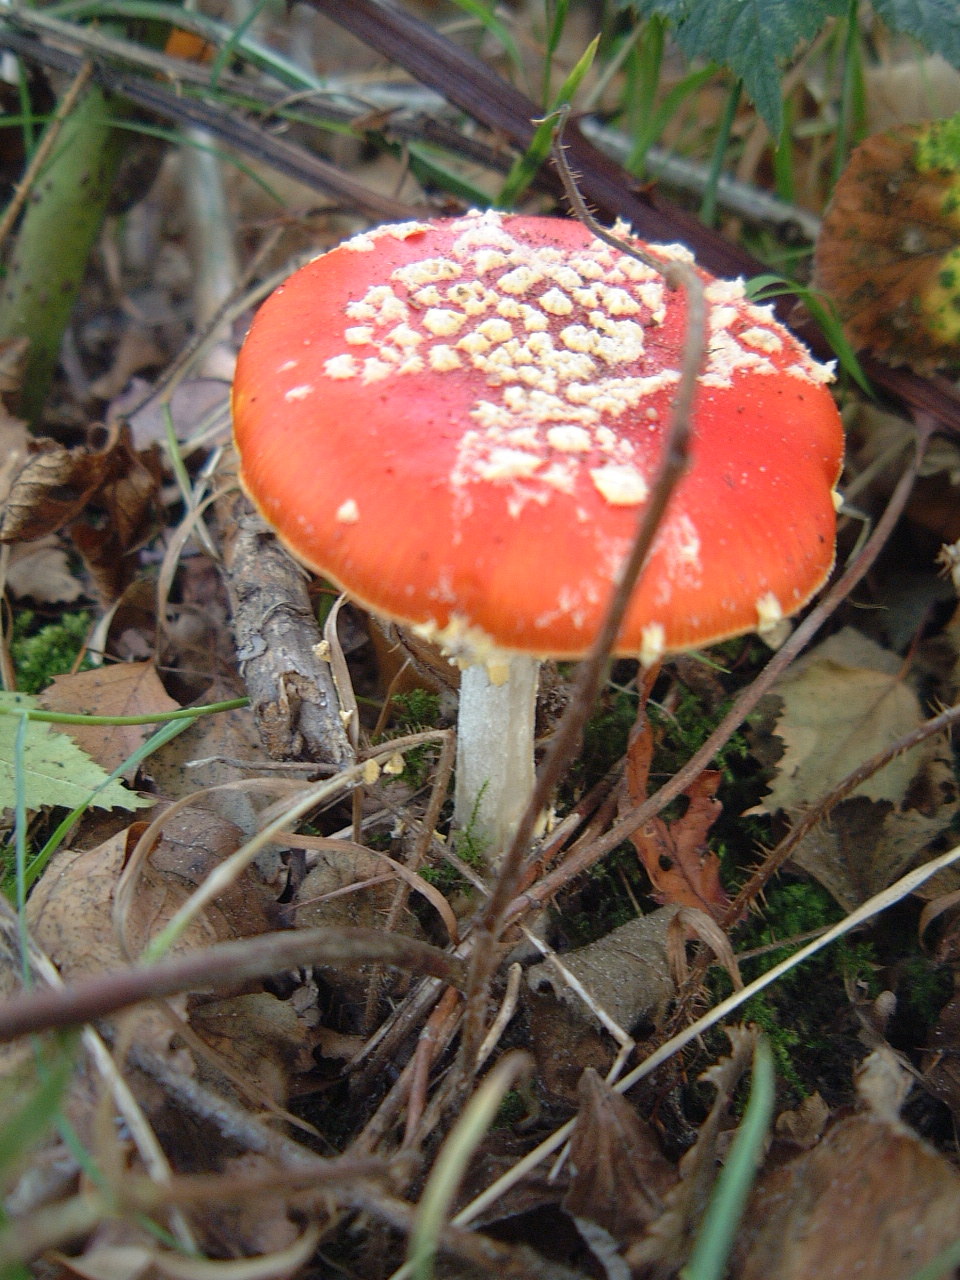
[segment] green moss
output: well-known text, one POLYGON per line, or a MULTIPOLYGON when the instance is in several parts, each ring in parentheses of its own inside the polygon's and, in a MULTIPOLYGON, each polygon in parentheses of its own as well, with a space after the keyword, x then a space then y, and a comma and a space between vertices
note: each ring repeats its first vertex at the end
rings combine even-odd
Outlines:
MULTIPOLYGON (((849 1004, 844 985, 852 979, 872 995, 877 995, 874 952, 871 944, 844 939, 824 949, 745 1004, 739 1014, 745 1021, 757 1023, 770 1038, 780 1077, 797 1101, 818 1089, 826 1094, 849 1087, 849 1059, 856 1051, 856 1029, 845 1015, 849 1004)), ((768 892, 762 918, 748 922, 736 938, 736 952, 748 951, 826 927, 840 919, 844 913, 822 887, 811 881, 793 881, 776 886, 768 892)), ((742 963, 743 978, 747 983, 781 962, 797 949, 797 945, 774 949, 742 963)), ((732 989, 727 975, 713 969, 711 981, 718 998, 724 998, 732 989)))
MULTIPOLYGON (((34 694, 45 688, 55 676, 67 673, 72 669, 82 648, 91 624, 91 615, 85 611, 63 614, 59 623, 45 625, 36 630, 34 613, 25 609, 15 616, 10 651, 16 672, 19 689, 23 692, 34 694)), ((85 658, 80 669, 84 669, 90 665, 85 658)))
MULTIPOLYGON (((428 730, 435 727, 440 717, 440 696, 420 688, 415 688, 404 694, 395 694, 391 700, 395 730, 383 736, 385 741, 395 734, 404 735, 428 730)), ((426 782, 431 762, 436 748, 426 745, 412 749, 404 753, 404 781, 416 791, 426 782)))
POLYGON ((916 150, 916 166, 921 173, 936 170, 951 172, 960 171, 960 113, 950 118, 932 122, 918 140, 916 150))
POLYGON ((440 699, 438 695, 421 688, 415 688, 404 694, 395 694, 391 700, 396 724, 407 732, 416 729, 432 728, 436 726, 440 713, 440 699))
POLYGON ((926 1027, 932 1027, 936 1022, 943 1007, 952 996, 954 988, 952 971, 947 967, 936 967, 927 956, 919 953, 907 958, 900 967, 900 976, 897 985, 898 1000, 907 1014, 918 1020, 926 1027))

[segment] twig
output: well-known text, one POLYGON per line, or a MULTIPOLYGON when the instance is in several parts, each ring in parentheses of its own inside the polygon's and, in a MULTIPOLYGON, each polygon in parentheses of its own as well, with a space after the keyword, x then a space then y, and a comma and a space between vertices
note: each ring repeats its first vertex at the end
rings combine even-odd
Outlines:
POLYGON ((727 714, 703 745, 679 772, 653 795, 623 818, 607 833, 590 846, 584 848, 517 898, 507 911, 507 920, 512 919, 549 899, 566 884, 608 854, 685 790, 711 762, 715 756, 797 655, 869 570, 896 524, 910 494, 933 426, 931 421, 918 415, 918 434, 915 457, 899 481, 875 530, 861 551, 820 603, 816 605, 750 686, 740 694, 727 714))
POLYGON ((481 919, 471 959, 471 984, 461 1044, 459 1068, 466 1078, 473 1074, 486 1014, 487 992, 495 961, 496 944, 523 873, 524 861, 537 818, 575 755, 584 726, 590 714, 627 609, 667 505, 688 464, 691 411, 706 344, 706 305, 702 282, 689 264, 658 259, 601 227, 587 209, 570 172, 560 139, 568 108, 559 113, 553 156, 575 214, 594 235, 661 273, 671 289, 682 285, 687 299, 686 331, 681 374, 661 461, 626 560, 608 606, 601 628, 579 672, 573 695, 552 738, 529 801, 499 869, 497 880, 481 919))
POLYGON ((83 62, 61 100, 34 153, 21 180, 16 186, 14 194, 0 220, 0 250, 5 243, 9 234, 30 194, 59 137, 63 125, 90 80, 93 68, 89 60, 83 62))
MULTIPOLYGON (((821 936, 732 995, 664 1044, 613 1086, 617 1092, 624 1093, 661 1066, 671 1057, 765 988, 821 949, 860 926, 913 892, 939 871, 960 861, 960 846, 906 875, 825 932, 821 936)), ((457 1214, 451 1222, 456 1226, 467 1226, 562 1145, 572 1133, 575 1121, 570 1121, 552 1134, 457 1214)))
POLYGON ((13 995, 0 1003, 0 1043, 43 1030, 81 1025, 143 1001, 198 989, 224 989, 242 982, 280 973, 308 964, 360 965, 375 961, 435 976, 458 989, 465 985, 465 966, 460 960, 418 940, 374 930, 325 928, 268 934, 238 942, 223 943, 150 965, 135 965, 77 980, 63 987, 32 990, 13 995))

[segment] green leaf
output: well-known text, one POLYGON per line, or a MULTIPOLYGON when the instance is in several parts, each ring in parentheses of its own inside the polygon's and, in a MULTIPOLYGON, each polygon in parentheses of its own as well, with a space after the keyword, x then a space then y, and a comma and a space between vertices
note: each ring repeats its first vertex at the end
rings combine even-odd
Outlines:
MULTIPOLYGON (((774 137, 779 137, 782 123, 782 106, 780 86, 780 63, 794 56, 799 46, 815 36, 829 16, 838 16, 846 12, 845 0, 633 0, 632 7, 643 17, 657 14, 667 18, 675 28, 677 41, 689 58, 703 57, 726 66, 743 81, 744 87, 774 137)), ((946 5, 953 0, 932 0, 946 5)))
POLYGON ((873 0, 873 8, 878 17, 893 31, 911 36, 932 52, 940 54, 955 67, 960 67, 960 7, 955 0, 873 0))
MULTIPOLYGON (((96 807, 135 809, 151 803, 128 790, 118 781, 109 782, 107 773, 66 735, 53 731, 49 724, 30 720, 27 726, 24 754, 24 780, 27 809, 34 810, 46 805, 73 808, 87 802, 93 792, 98 792, 92 802, 96 807)), ((0 808, 13 807, 15 800, 15 743, 20 717, 15 714, 1 714, 0 719, 0 808)), ((0 691, 0 710, 8 712, 34 709, 37 703, 31 696, 0 691)))
POLYGON ((512 207, 529 186, 540 167, 550 154, 556 123, 556 112, 559 107, 571 102, 584 77, 592 65, 600 39, 599 34, 589 45, 568 76, 552 104, 551 114, 539 123, 533 139, 524 155, 518 158, 507 177, 495 204, 495 208, 506 209, 512 207))

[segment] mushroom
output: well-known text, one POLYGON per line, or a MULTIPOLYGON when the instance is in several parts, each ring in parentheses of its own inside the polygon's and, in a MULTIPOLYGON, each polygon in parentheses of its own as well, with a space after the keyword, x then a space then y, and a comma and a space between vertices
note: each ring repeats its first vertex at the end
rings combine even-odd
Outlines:
MULTIPOLYGON (((375 613, 419 629, 462 666, 455 819, 462 828, 473 819, 495 855, 504 848, 532 790, 535 695, 540 658, 581 658, 595 636, 658 465, 682 357, 686 304, 682 290, 668 291, 659 272, 600 241, 577 221, 484 212, 453 219, 385 226, 356 236, 302 268, 262 305, 241 352, 233 392, 234 429, 246 491, 292 553, 375 613)), ((833 566, 837 482, 844 452, 841 421, 825 385, 832 377, 765 308, 748 302, 742 285, 701 274, 709 307, 709 343, 694 410, 690 468, 673 495, 615 646, 649 665, 667 652, 694 648, 753 630, 770 631, 817 592, 833 566)), ((693 259, 684 246, 645 246, 664 262, 693 259)))

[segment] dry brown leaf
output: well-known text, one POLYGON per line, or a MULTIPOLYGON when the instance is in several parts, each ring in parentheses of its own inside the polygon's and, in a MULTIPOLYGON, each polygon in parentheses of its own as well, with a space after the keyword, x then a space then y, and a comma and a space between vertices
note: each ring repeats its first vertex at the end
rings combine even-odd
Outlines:
POLYGON ((188 1004, 190 1025, 208 1046, 275 1101, 282 1103, 286 1099, 289 1075, 309 1072, 316 1066, 311 1051, 317 1039, 308 1021, 299 1016, 291 1001, 283 1001, 271 993, 261 992, 216 999, 189 999, 188 1004))
POLYGON ((165 354, 148 329, 136 324, 129 324, 123 331, 113 355, 111 367, 90 385, 90 393, 99 399, 111 400, 122 392, 134 374, 144 369, 162 364, 165 359, 165 354))
MULTIPOLYGON (((721 781, 721 773, 704 770, 683 793, 689 802, 684 815, 670 823, 656 816, 635 832, 630 838, 650 879, 655 897, 659 903, 697 908, 715 917, 721 916, 730 903, 719 879, 719 857, 707 848, 708 831, 723 810, 715 796, 721 781)), ((649 722, 643 717, 631 733, 627 751, 626 782, 631 806, 640 805, 646 798, 653 748, 653 734, 649 722)))
POLYGON ((873 1099, 872 1113, 850 1117, 837 1123, 819 1144, 790 1163, 761 1174, 743 1223, 730 1272, 736 1280, 843 1280, 861 1275, 874 1280, 902 1280, 934 1258, 960 1235, 960 1176, 942 1156, 891 1115, 889 1099, 904 1091, 893 1080, 889 1086, 870 1090, 865 1087, 884 1065, 876 1064, 858 1084, 862 1096, 873 1099))
POLYGON ((34 441, 24 464, 14 477, 0 517, 0 542, 34 541, 67 526, 103 597, 115 599, 131 575, 133 566, 129 553, 144 541, 152 527, 155 501, 162 476, 159 452, 155 447, 139 453, 133 449, 128 427, 116 423, 108 429, 101 429, 95 446, 67 449, 52 441, 34 441))
POLYGON ((937 1023, 930 1036, 929 1051, 924 1059, 924 1079, 927 1086, 952 1112, 955 1122, 960 1122, 960 995, 954 995, 941 1010, 937 1023))
POLYGON ((50 440, 34 440, 22 467, 12 480, 0 522, 0 542, 32 541, 58 530, 79 516, 89 501, 97 492, 110 470, 111 462, 109 452, 82 447, 68 449, 50 440))
MULTIPOLYGON (((151 662, 118 664, 56 677, 38 700, 45 710, 66 713, 105 716, 135 716, 179 710, 179 705, 165 691, 151 662)), ((66 725, 62 729, 107 771, 113 771, 155 730, 155 725, 125 726, 104 726, 66 725)))
POLYGON ((700 1078, 715 1085, 717 1094, 709 1115, 700 1128, 696 1143, 680 1160, 680 1180, 665 1196, 665 1210, 651 1223, 645 1236, 626 1250, 625 1257, 635 1275, 660 1278, 673 1275, 686 1260, 709 1200, 718 1170, 718 1140, 725 1122, 733 1091, 752 1060, 759 1032, 755 1028, 729 1027, 724 1029, 731 1043, 731 1054, 710 1067, 700 1078))
MULTIPOLYGON (((159 793, 171 799, 178 799, 203 788, 257 776, 256 765, 270 760, 260 739, 252 709, 239 708, 232 711, 198 717, 192 725, 153 754, 145 766, 159 793), (248 771, 215 758, 248 762, 252 768, 248 771), (195 761, 209 761, 191 769, 186 766, 195 761)), ((242 789, 218 797, 217 810, 235 823, 250 837, 257 829, 257 810, 250 794, 242 789)), ((257 864, 266 879, 271 881, 279 869, 279 850, 274 846, 258 856, 257 864), (274 876, 267 872, 268 865, 274 865, 274 876)), ((238 689, 216 683, 204 693, 204 702, 224 701, 238 697, 238 689)))
POLYGON ((924 861, 926 846, 950 826, 958 810, 958 790, 949 745, 934 741, 924 745, 924 760, 900 806, 884 801, 873 801, 859 796, 844 801, 834 807, 829 818, 807 835, 791 855, 792 862, 819 880, 847 911, 851 911, 905 873, 913 865, 924 861))
POLYGON ((796 1110, 782 1112, 777 1118, 775 1128, 777 1137, 805 1150, 814 1146, 821 1138, 830 1113, 829 1108, 818 1091, 803 1100, 796 1110))
MULTIPOLYGON (((397 882, 382 859, 358 850, 318 850, 316 863, 300 885, 295 898, 295 928, 328 927, 357 927, 380 928, 395 896, 397 882), (388 881, 350 892, 351 885, 383 877, 385 872, 391 877, 388 881)), ((375 966, 357 966, 347 973, 326 966, 316 969, 327 985, 349 1004, 363 1002, 375 966)), ((407 908, 401 917, 397 931, 407 936, 423 938, 423 932, 415 916, 407 908)), ((395 991, 406 979, 391 975, 389 980, 395 991)))
MULTIPOLYGON (((780 809, 789 811, 816 801, 862 763, 920 725, 923 718, 917 697, 901 677, 902 659, 848 626, 816 648, 773 689, 784 705, 773 732, 783 740, 786 748, 776 770, 770 791, 753 812, 772 813, 780 809)), ((918 747, 891 762, 861 785, 853 795, 898 804, 903 801, 923 755, 918 747)))
POLYGON ((571 1141, 570 1157, 572 1182, 562 1204, 565 1211, 578 1220, 586 1219, 599 1225, 620 1245, 634 1243, 663 1211, 663 1198, 680 1177, 672 1164, 662 1155, 653 1127, 641 1119, 627 1101, 610 1086, 591 1067, 582 1074, 578 1093, 580 1105, 571 1141))
POLYGON ((854 151, 835 188, 824 217, 815 255, 815 283, 832 297, 853 347, 864 348, 893 364, 905 364, 924 374, 960 358, 958 317, 953 306, 960 274, 960 203, 956 168, 929 162, 923 152, 932 132, 952 127, 952 121, 928 122, 919 126, 901 126, 870 137, 854 151))
POLYGON ((82 584, 70 572, 68 558, 56 535, 49 535, 37 541, 14 545, 11 549, 6 578, 6 585, 16 597, 29 597, 36 601, 46 603, 72 603, 83 593, 82 584))

